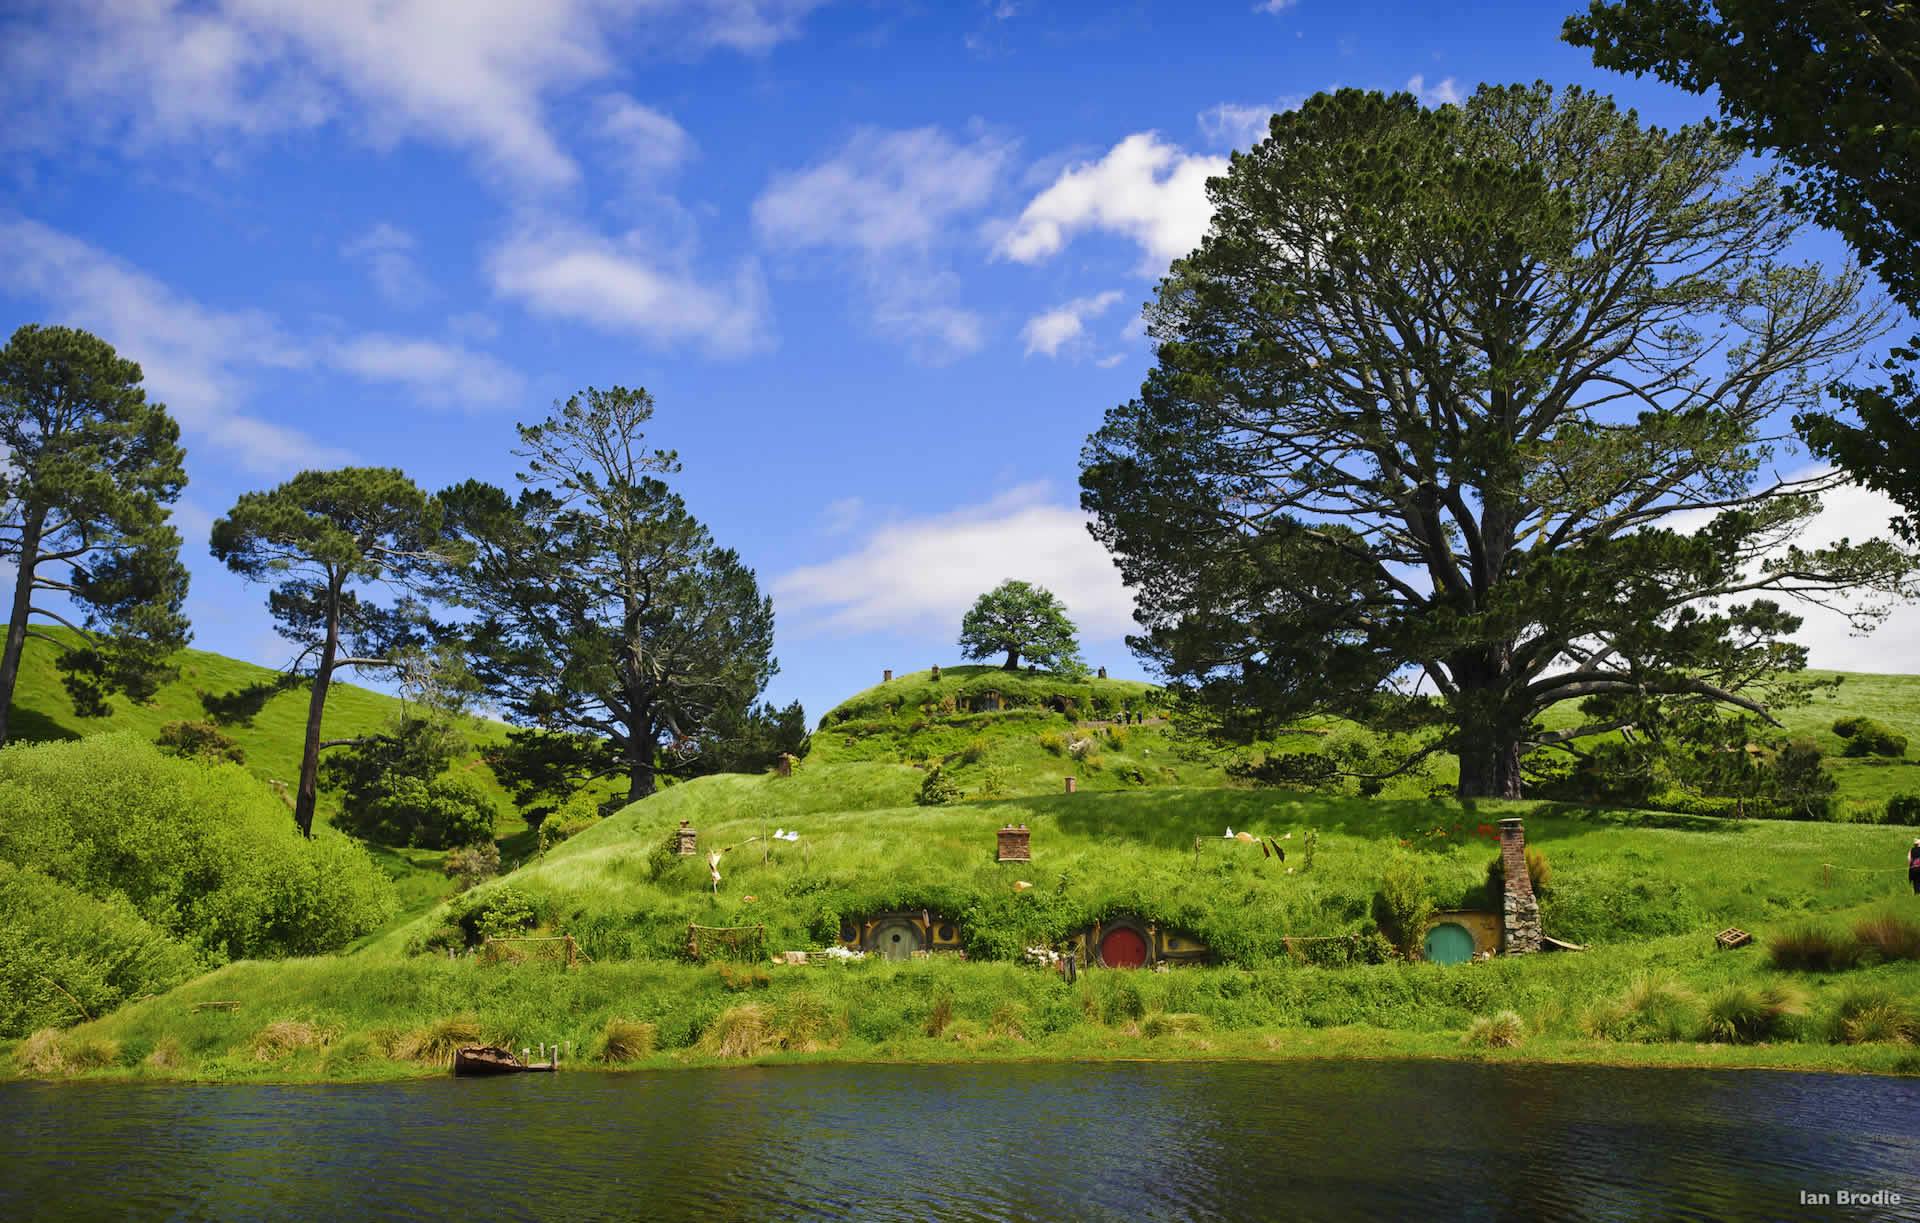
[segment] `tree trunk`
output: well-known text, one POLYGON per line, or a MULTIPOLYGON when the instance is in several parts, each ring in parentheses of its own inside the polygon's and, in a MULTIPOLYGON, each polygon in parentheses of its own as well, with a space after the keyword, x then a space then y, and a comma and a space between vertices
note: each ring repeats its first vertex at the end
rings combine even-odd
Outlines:
POLYGON ((1019 654, 1018 650, 1011 647, 1008 651, 1008 656, 1006 661, 1003 665, 1003 670, 1010 671, 1014 671, 1018 670, 1019 654))
POLYGON ((41 507, 30 509, 22 525, 23 533, 18 557, 17 580, 3 653, 0 653, 0 747, 5 745, 9 731, 9 714, 23 652, 31 603, 33 575, 38 562, 38 551, 47 511, 41 507))
POLYGON ((327 626, 320 659, 313 678, 294 815, 301 835, 309 840, 317 806, 317 780, 324 709, 338 648, 338 620, 342 577, 335 577, 330 585, 327 609, 327 626))
POLYGON ((640 741, 640 736, 635 735, 629 739, 628 759, 629 769, 629 786, 627 801, 631 803, 652 796, 656 787, 656 771, 650 754, 642 755, 651 745, 640 741))
POLYGON ((1517 799, 1521 797, 1520 749, 1517 735, 1483 731, 1463 735, 1459 759, 1459 781, 1456 794, 1461 798, 1494 798, 1517 799))

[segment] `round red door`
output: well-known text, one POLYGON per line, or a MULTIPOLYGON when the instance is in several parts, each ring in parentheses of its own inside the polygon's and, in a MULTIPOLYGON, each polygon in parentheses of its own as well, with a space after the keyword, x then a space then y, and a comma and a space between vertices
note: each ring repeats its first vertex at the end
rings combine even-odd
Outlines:
POLYGON ((1102 963, 1109 967, 1125 967, 1130 968, 1143 966, 1147 958, 1147 944, 1139 932, 1128 927, 1118 927, 1106 933, 1099 944, 1099 957, 1102 963))

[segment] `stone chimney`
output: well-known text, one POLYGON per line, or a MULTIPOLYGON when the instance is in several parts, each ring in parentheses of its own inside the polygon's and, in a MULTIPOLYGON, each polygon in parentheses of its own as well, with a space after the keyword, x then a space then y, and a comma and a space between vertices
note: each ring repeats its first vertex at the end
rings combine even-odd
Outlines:
POLYGON ((1077 784, 1075 776, 1068 776, 1064 778, 1065 784, 1065 793, 1070 794, 1075 793, 1077 784))
POLYGON ((783 753, 777 756, 775 763, 775 771, 776 775, 784 778, 791 777, 795 757, 788 753, 783 753))
POLYGON ((1016 826, 1009 825, 999 828, 997 838, 997 862, 1031 862, 1029 832, 1026 824, 1016 826))
POLYGON ((689 821, 682 820, 675 832, 675 854, 682 856, 691 856, 697 853, 697 831, 690 826, 689 821))
POLYGON ((1107 670, 1104 666, 1098 667, 1097 675, 1099 679, 1104 680, 1108 678, 1107 670))
POLYGON ((939 665, 936 664, 931 667, 931 680, 934 682, 939 682, 941 678, 941 671, 939 665))
POLYGON ((1534 893, 1526 861, 1523 821, 1518 817, 1501 819, 1498 823, 1505 891, 1502 900, 1503 954, 1520 954, 1536 952, 1541 949, 1542 933, 1537 899, 1534 893))
POLYGON ((883 672, 883 683, 890 682, 893 676, 893 673, 891 669, 885 669, 883 672))

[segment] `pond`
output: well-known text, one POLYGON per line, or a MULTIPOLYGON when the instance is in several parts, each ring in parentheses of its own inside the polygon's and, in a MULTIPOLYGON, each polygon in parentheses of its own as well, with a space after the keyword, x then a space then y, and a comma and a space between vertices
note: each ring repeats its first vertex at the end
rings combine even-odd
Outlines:
POLYGON ((301 1217, 1170 1219, 1299 1217, 1664 1218, 1920 1218, 1920 1080, 1800 1074, 1400 1063, 1308 1062, 783 1067, 329 1086, 0 1084, 10 1150, 0 1169, 0 1217, 301 1217), (1847 1208, 1845 1194, 1882 1196, 1847 1208))

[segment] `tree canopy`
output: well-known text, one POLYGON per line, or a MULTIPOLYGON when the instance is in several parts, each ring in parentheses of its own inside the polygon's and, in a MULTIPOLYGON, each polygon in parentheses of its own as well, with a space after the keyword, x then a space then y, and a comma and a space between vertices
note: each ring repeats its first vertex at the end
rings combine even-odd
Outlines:
POLYGON ((1782 262, 1797 221, 1770 177, 1739 178, 1739 152, 1704 127, 1645 129, 1600 95, 1536 87, 1482 87, 1464 106, 1424 110, 1412 96, 1339 91, 1272 119, 1269 136, 1208 185, 1215 217, 1202 246, 1172 268, 1148 314, 1159 357, 1137 399, 1112 409, 1083 454, 1083 502, 1138 595, 1136 648, 1225 734, 1250 735, 1316 710, 1435 731, 1420 750, 1458 753, 1462 795, 1518 796, 1522 755, 1706 705, 1758 713, 1805 658, 1781 595, 1842 602, 1852 592, 1901 590, 1908 560, 1884 540, 1805 551, 1792 543, 1836 478, 1778 475, 1776 421, 1812 402, 1824 372, 1877 333, 1879 318, 1858 304, 1861 275, 1782 262), (1571 700, 1587 711, 1580 726, 1548 732, 1538 715, 1571 700))
POLYGON ((1035 668, 1072 672, 1083 669, 1075 629, 1062 602, 1048 589, 1022 581, 1010 579, 980 596, 963 619, 958 643, 965 658, 982 659, 1005 653, 1004 670, 1016 670, 1024 657, 1035 668))
POLYGON ((337 669, 393 668, 426 648, 431 624, 414 593, 430 586, 442 568, 462 555, 441 537, 442 507, 398 469, 351 467, 325 471, 305 471, 271 490, 246 493, 212 528, 212 554, 249 581, 274 584, 268 599, 278 634, 300 647, 291 667, 312 677, 295 817, 303 834, 310 835, 316 804, 322 719, 329 686, 337 669), (367 596, 379 588, 400 593, 384 605, 367 596))
POLYGON ((521 730, 494 762, 521 799, 562 798, 585 780, 617 774, 628 778, 630 801, 652 793, 658 771, 685 772, 717 711, 748 707, 774 672, 772 605, 734 551, 720 547, 660 477, 679 471, 676 455, 646 446, 644 429, 655 408, 648 392, 618 387, 576 394, 541 424, 520 427, 521 489, 517 497, 484 482, 468 482, 444 493, 452 529, 472 548, 472 563, 458 575, 454 594, 474 615, 464 630, 477 680, 521 730))
POLYGON ((161 404, 147 401, 138 364, 121 358, 107 342, 78 329, 29 325, 19 328, 0 352, 0 557, 18 570, 0 665, 0 745, 6 742, 10 707, 25 642, 31 635, 54 646, 76 711, 93 717, 109 712, 104 698, 115 691, 144 701, 171 675, 165 660, 190 638, 182 606, 189 579, 178 559, 179 535, 168 523, 168 509, 186 482, 177 424, 161 404), (76 635, 69 639, 32 628, 36 622, 62 624, 76 635))
MULTIPOLYGON (((1844 238, 1910 312, 1920 315, 1920 8, 1901 0, 1623 0, 1613 3, 1596 1, 1587 13, 1567 20, 1566 40, 1590 49, 1601 67, 1655 75, 1692 93, 1715 91, 1726 135, 1753 150, 1777 154, 1791 170, 1790 198, 1844 238)), ((1814 452, 1900 504, 1906 513, 1896 526, 1909 541, 1920 540, 1920 396, 1914 371, 1920 352, 1920 338, 1892 352, 1883 385, 1835 385, 1834 392, 1855 417, 1808 409, 1795 422, 1814 452)))

